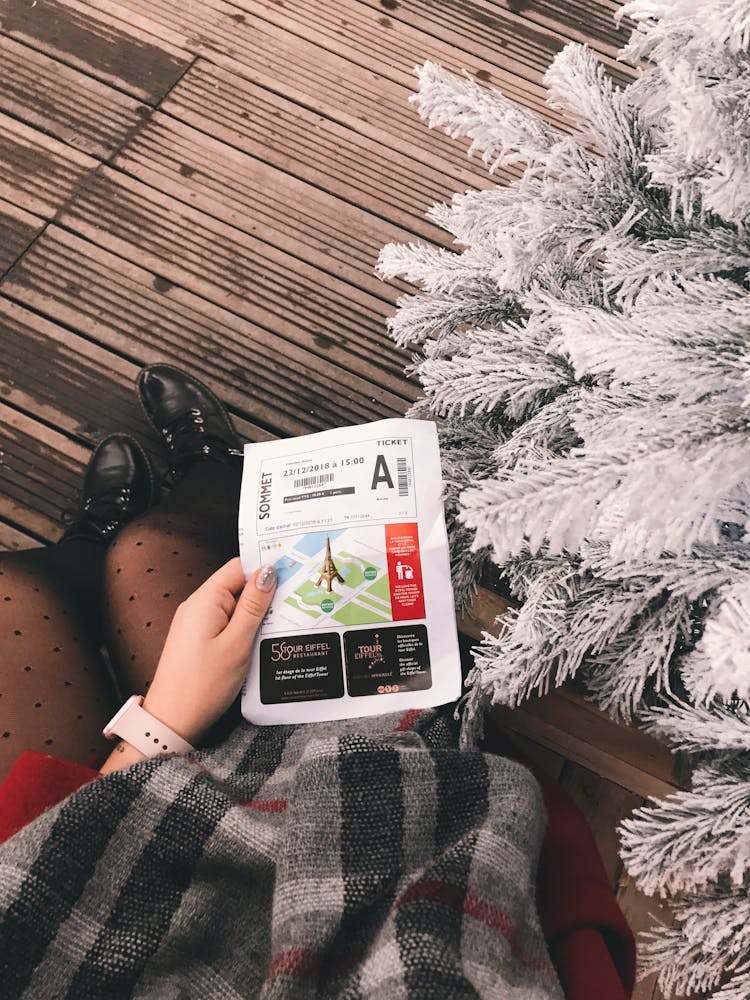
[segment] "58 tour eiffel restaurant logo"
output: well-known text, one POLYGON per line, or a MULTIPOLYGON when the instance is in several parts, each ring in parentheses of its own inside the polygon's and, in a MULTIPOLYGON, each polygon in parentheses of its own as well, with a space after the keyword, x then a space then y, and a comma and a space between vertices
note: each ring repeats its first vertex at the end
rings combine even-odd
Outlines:
POLYGON ((312 655, 327 655, 331 650, 331 644, 326 641, 311 643, 291 643, 285 640, 271 642, 270 647, 270 661, 275 662, 287 662, 306 658, 312 655))

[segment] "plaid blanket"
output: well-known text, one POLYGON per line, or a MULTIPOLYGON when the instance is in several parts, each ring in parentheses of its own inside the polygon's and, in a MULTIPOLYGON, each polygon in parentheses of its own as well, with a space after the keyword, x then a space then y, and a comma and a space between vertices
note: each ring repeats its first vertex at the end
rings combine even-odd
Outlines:
POLYGON ((534 904, 534 879, 545 817, 538 787, 525 767, 502 758, 458 750, 452 717, 444 710, 321 725, 263 728, 241 724, 221 746, 186 757, 157 757, 95 780, 37 819, 0 848, 0 993, 3 998, 196 998, 212 1000, 342 997, 360 1000, 485 997, 519 1000, 563 999, 547 955, 534 904))

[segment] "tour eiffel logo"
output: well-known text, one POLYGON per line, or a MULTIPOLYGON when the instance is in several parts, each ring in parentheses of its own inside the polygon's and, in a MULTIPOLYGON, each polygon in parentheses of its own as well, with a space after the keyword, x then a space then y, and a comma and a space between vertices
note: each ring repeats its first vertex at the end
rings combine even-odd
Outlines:
POLYGON ((360 644, 354 656, 355 660, 368 660, 367 666, 369 670, 380 664, 384 663, 383 648, 380 640, 379 633, 375 633, 374 642, 365 644, 360 644))

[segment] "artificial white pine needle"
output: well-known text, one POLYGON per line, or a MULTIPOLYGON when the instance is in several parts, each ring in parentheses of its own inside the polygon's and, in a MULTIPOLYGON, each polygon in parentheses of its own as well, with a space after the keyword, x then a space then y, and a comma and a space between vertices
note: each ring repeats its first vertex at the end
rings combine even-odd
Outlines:
POLYGON ((623 57, 642 65, 629 86, 617 87, 585 46, 570 44, 558 54, 545 77, 550 105, 572 120, 566 134, 492 90, 428 62, 418 69, 419 89, 412 99, 427 124, 470 141, 469 154, 479 156, 491 173, 502 167, 521 174, 508 185, 457 194, 427 214, 455 240, 451 250, 416 244, 384 247, 378 265, 381 277, 401 277, 417 287, 402 298, 388 328, 397 342, 418 352, 411 368, 426 394, 415 412, 440 419, 454 582, 458 601, 465 607, 487 562, 496 561, 521 605, 477 650, 464 711, 464 739, 476 736, 488 701, 512 705, 578 674, 600 705, 619 718, 635 718, 695 762, 690 788, 638 810, 622 827, 625 865, 643 889, 670 897, 678 925, 656 927, 643 941, 644 969, 657 971, 665 996, 703 990, 714 1000, 750 1000, 750 550, 746 534, 750 512, 750 3, 746 0, 632 0, 619 13, 636 25, 623 57))

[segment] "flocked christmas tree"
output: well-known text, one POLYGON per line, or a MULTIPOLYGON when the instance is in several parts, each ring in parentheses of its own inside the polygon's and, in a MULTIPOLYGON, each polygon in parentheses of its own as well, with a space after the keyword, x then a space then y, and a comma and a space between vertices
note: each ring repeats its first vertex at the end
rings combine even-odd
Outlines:
POLYGON ((386 247, 378 264, 383 277, 403 277, 424 291, 401 299, 391 330, 398 343, 420 350, 414 368, 425 392, 414 412, 440 419, 456 592, 466 602, 486 561, 497 562, 522 605, 498 639, 487 637, 476 653, 466 717, 477 722, 488 701, 513 705, 576 674, 603 708, 620 718, 634 719, 693 757, 690 789, 639 809, 621 828, 625 865, 646 892, 666 895, 679 922, 674 928, 657 928, 642 945, 643 970, 658 969, 665 992, 707 991, 716 1000, 747 1000, 750 995, 750 558, 748 539, 750 448, 750 4, 747 0, 636 0, 623 10, 637 25, 622 57, 642 67, 636 80, 622 89, 612 83, 588 49, 571 43, 557 56, 546 76, 550 106, 568 113, 577 130, 566 135, 494 92, 427 62, 419 71, 417 106, 430 125, 467 138, 491 170, 503 164, 522 165, 523 175, 509 186, 455 195, 451 205, 433 205, 428 216, 454 236, 457 252, 419 245, 386 247))

